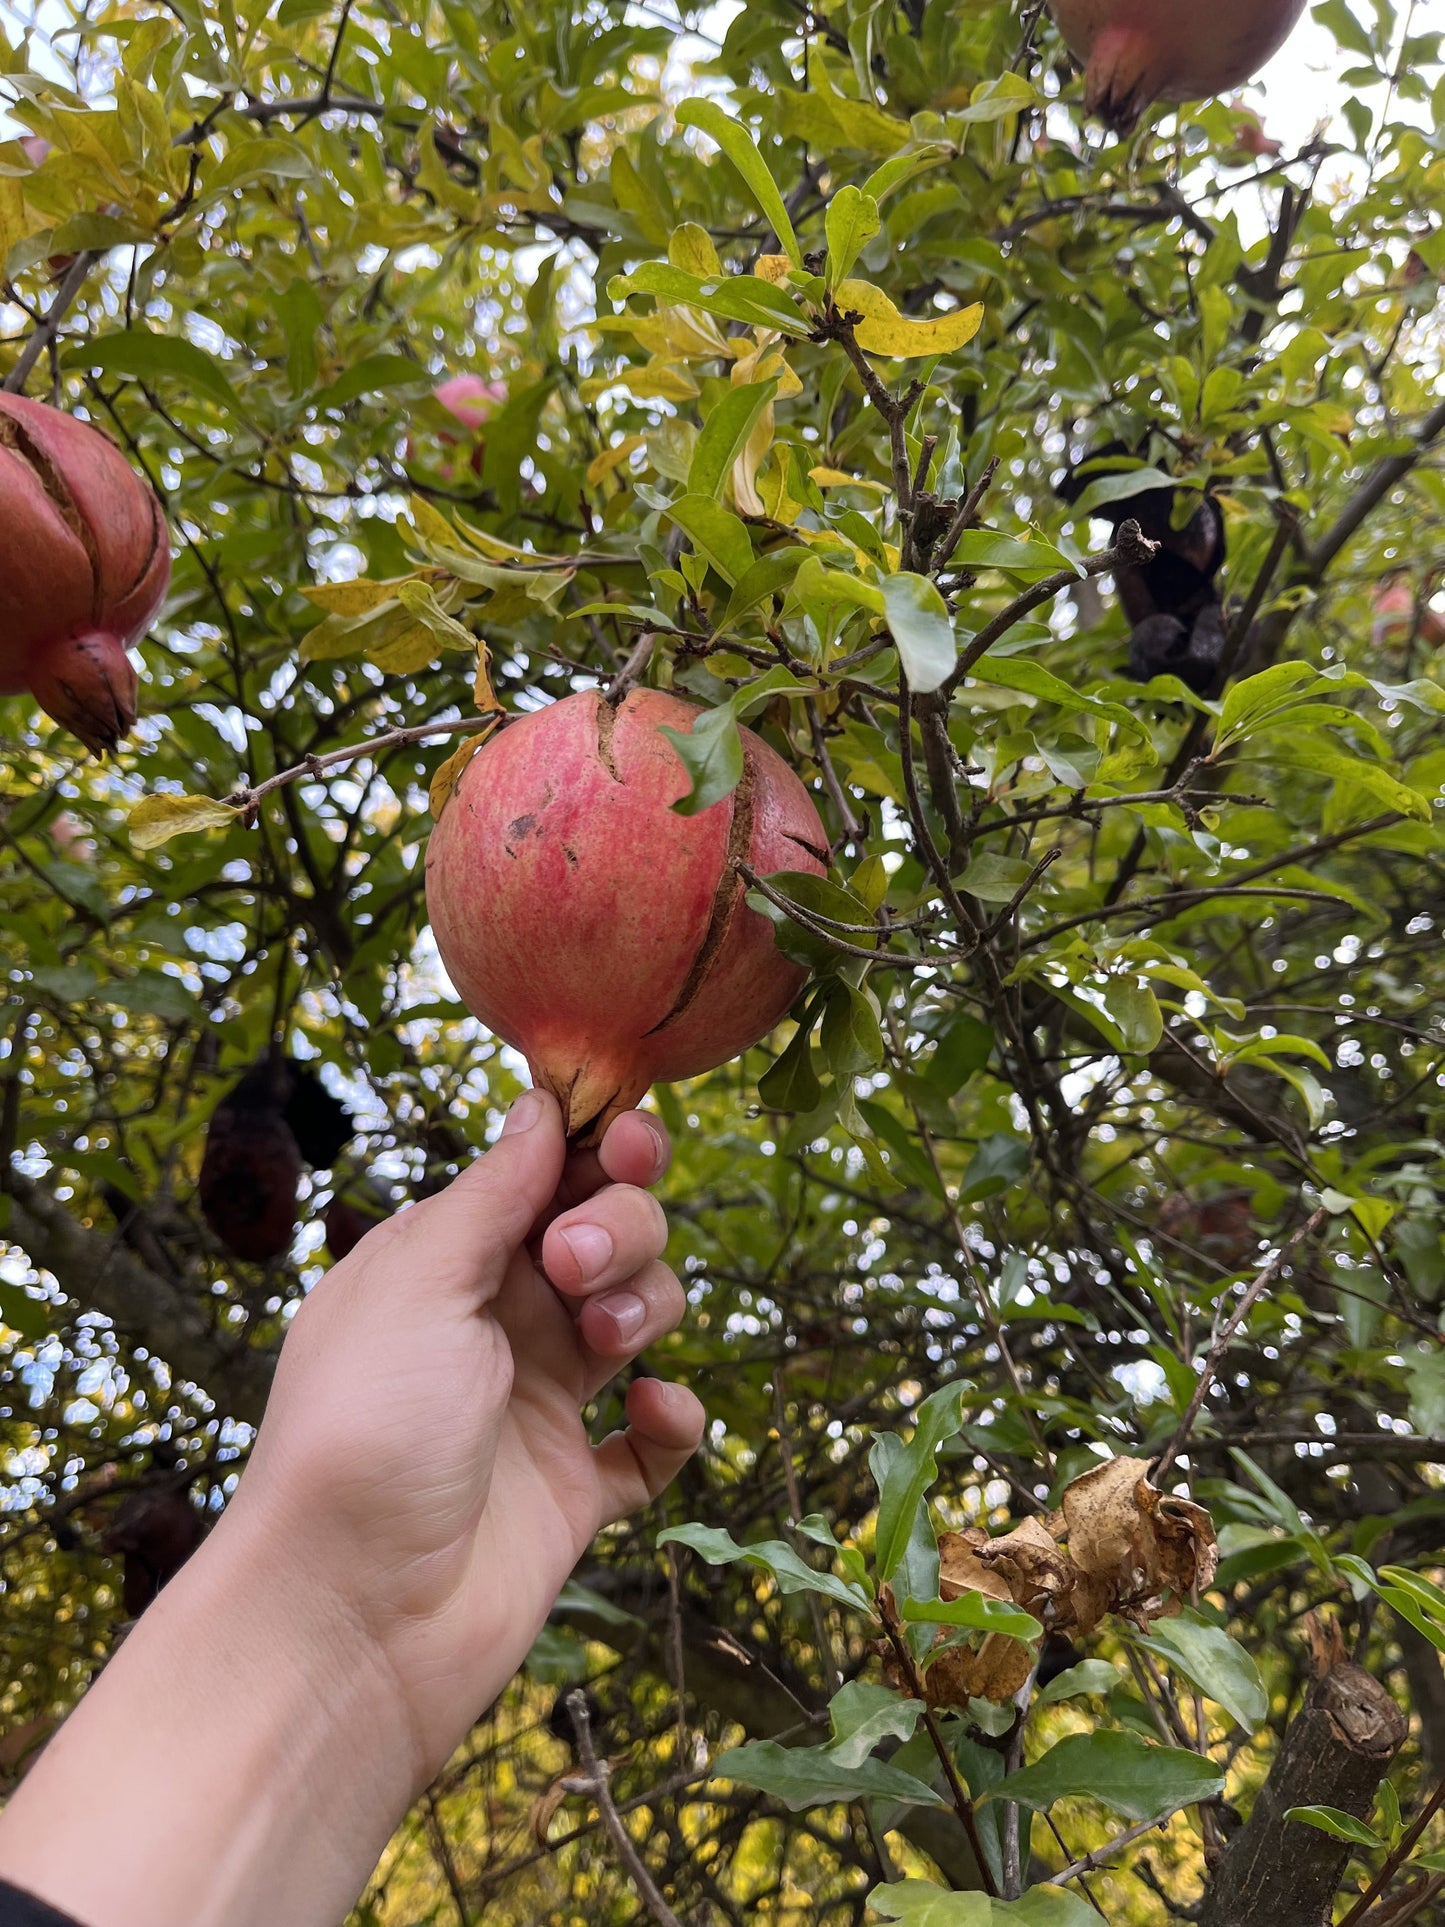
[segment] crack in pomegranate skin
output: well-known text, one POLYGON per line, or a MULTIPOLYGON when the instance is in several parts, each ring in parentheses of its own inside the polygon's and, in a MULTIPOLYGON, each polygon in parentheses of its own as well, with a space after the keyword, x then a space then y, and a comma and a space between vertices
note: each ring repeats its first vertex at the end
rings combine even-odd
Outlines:
POLYGON ((645 1035, 656 1036, 687 1013, 705 987, 708 974, 723 947, 744 894, 740 866, 750 854, 754 822, 754 790, 756 778, 752 759, 744 748, 744 770, 731 799, 732 812, 723 871, 719 879, 703 940, 670 1010, 645 1035))
POLYGON ((470 760, 433 833, 426 858, 427 902, 440 955, 463 1002, 492 1032, 527 1055, 534 1082, 556 1094, 575 1142, 596 1142, 616 1114, 638 1102, 652 1082, 696 1076, 749 1048, 786 1014, 807 974, 776 948, 771 924, 748 906, 741 865, 825 874, 826 832, 798 775, 752 731, 743 730, 744 774, 734 795, 688 817, 672 807, 689 790, 687 772, 663 729, 690 731, 701 710, 669 692, 638 688, 616 705, 608 731, 600 694, 588 691, 517 719, 470 760))
POLYGON ((169 580, 170 552, 162 504, 112 441, 93 427, 39 401, 0 392, 0 510, 18 559, 0 583, 0 694, 28 689, 44 711, 98 755, 114 748, 136 718, 137 677, 126 651, 156 617, 169 580))
POLYGON ((610 777, 619 784, 625 781, 618 769, 613 750, 613 742, 618 720, 618 705, 614 705, 605 694, 600 698, 597 716, 597 748, 599 759, 610 777))

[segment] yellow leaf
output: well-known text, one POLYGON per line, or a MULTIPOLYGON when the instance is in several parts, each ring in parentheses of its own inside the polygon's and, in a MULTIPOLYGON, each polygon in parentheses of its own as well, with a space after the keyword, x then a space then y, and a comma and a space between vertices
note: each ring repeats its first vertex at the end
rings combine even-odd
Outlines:
POLYGON ((479 640, 477 664, 474 681, 474 700, 476 708, 483 713, 500 711, 502 707, 491 685, 489 672, 490 652, 485 642, 479 640))
POLYGON ((429 788, 429 808, 434 820, 438 819, 454 793, 470 760, 488 739, 498 724, 493 723, 466 738, 458 749, 445 759, 433 775, 429 788))
POLYGON ((418 538, 424 544, 434 544, 443 548, 455 548, 459 540, 464 545, 468 544, 467 534, 422 497, 413 494, 409 502, 409 516, 418 538))
POLYGON ((818 465, 809 470, 810 479, 821 487, 832 486, 846 486, 871 490, 881 493, 887 492, 884 485, 868 478, 858 477, 825 465, 818 465))
POLYGON ((615 445, 605 449, 593 458, 586 471, 586 480, 589 485, 595 485, 608 474, 628 460, 632 453, 644 444, 646 438, 641 435, 631 435, 615 445))
POLYGON ((966 344, 977 332, 983 317, 983 305, 978 303, 928 320, 916 320, 903 316, 883 291, 866 282, 846 279, 836 290, 835 299, 839 312, 860 314, 863 318, 855 327, 855 340, 865 351, 891 358, 906 358, 951 353, 966 344))
POLYGON ((629 367, 612 374, 589 377, 578 386, 581 400, 594 401, 612 388, 624 388, 638 400, 663 399, 682 401, 695 399, 699 392, 698 384, 683 371, 655 360, 642 367, 629 367))
POLYGON ((399 581, 417 579, 410 577, 380 583, 363 577, 344 582, 302 586, 301 593, 305 598, 331 615, 347 618, 365 615, 396 598, 399 581))
POLYGON ((668 246, 668 257, 670 264, 702 278, 717 275, 723 272, 715 245, 705 229, 694 223, 688 222, 680 226, 672 233, 668 246))
POLYGON ((200 795, 152 794, 141 799, 130 812, 127 825, 133 847, 139 851, 150 851, 178 834, 213 828, 228 827, 243 813, 238 806, 200 795))

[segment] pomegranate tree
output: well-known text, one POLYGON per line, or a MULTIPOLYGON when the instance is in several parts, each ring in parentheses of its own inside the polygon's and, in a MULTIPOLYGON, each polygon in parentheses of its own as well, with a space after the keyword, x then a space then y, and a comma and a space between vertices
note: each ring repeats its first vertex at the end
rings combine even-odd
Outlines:
POLYGON ((514 721, 471 758, 432 835, 427 857, 427 905, 441 956, 464 1003, 489 1029, 526 1054, 536 1082, 559 1097, 569 1135, 591 1143, 656 1080, 694 1076, 723 1063, 762 1038, 786 1014, 806 975, 775 948, 771 924, 747 905, 743 870, 826 872, 827 837, 809 795, 793 771, 753 731, 741 730, 745 769, 732 795, 689 817, 671 809, 690 787, 682 761, 659 725, 689 733, 700 710, 672 694, 638 689, 615 706, 601 693, 578 694, 514 721))
POLYGON ((0 525, 5 531, 6 561, 0 572, 0 696, 28 689, 44 711, 97 753, 112 749, 135 721, 137 679, 126 649, 145 632, 159 609, 169 580, 170 554, 162 507, 153 492, 106 436, 57 409, 22 397, 0 392, 0 525))
POLYGON ((1189 4, 1187 0, 1049 0, 1050 9, 1071 53, 1086 66, 1086 106, 1119 132, 1130 132, 1150 102, 1180 103, 1223 94, 1247 82, 1284 42, 1303 11, 1305 0, 1215 0, 1209 5, 1189 4))

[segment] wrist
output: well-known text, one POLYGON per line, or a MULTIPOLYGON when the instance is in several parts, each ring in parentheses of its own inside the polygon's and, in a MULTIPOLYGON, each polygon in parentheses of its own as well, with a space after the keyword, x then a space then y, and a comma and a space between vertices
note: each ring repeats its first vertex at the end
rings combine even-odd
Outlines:
POLYGON ((402 1696, 382 1654, 341 1599, 281 1544, 261 1508, 239 1505, 147 1612, 44 1753, 0 1819, 0 1873, 95 1927, 271 1927, 278 1918, 305 1927, 342 1918, 427 1774, 402 1696))

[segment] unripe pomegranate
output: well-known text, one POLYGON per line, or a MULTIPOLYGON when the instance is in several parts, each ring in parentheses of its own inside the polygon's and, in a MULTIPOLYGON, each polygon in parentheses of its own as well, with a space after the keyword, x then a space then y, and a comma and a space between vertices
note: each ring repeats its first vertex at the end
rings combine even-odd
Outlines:
POLYGON ((1150 102, 1180 103, 1223 94, 1247 82, 1284 42, 1303 11, 1304 0, 1156 0, 1049 0, 1050 9, 1072 55, 1086 65, 1086 107, 1121 134, 1131 131, 1150 102))
POLYGON ((162 509, 153 492, 105 435, 56 409, 22 397, 0 393, 0 521, 7 559, 0 571, 0 696, 29 689, 42 708, 98 754, 113 748, 135 721, 137 679, 125 650, 145 632, 159 609, 169 580, 170 552, 162 509))
POLYGON ((701 711, 672 694, 637 689, 615 708, 601 693, 579 694, 517 719, 471 758, 432 835, 427 856, 427 905, 442 959, 467 1008, 502 1039, 526 1053, 535 1082, 558 1096, 569 1135, 594 1143, 614 1116, 636 1104, 654 1080, 694 1076, 723 1063, 762 1038, 785 1015, 807 974, 778 952, 769 922, 748 906, 741 867, 825 873, 827 838, 809 795, 791 769, 755 733, 743 728, 744 773, 732 795, 687 818, 669 808, 690 787, 684 765, 659 725, 689 733, 701 711))

